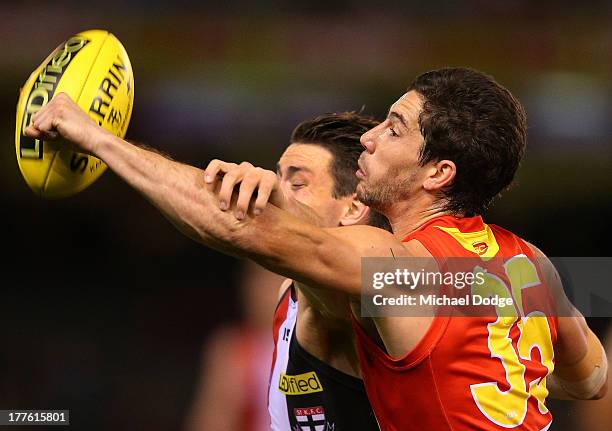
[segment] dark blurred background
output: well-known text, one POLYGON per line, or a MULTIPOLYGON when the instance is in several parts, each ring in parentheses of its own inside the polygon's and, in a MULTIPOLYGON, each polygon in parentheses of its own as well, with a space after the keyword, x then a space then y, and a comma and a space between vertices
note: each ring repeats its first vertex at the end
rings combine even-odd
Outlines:
MULTIPOLYGON (((326 112, 361 109, 382 118, 417 73, 444 66, 470 66, 492 74, 524 102, 529 119, 529 149, 513 189, 494 205, 487 218, 525 237, 551 256, 609 256, 612 191, 612 2, 499 0, 454 2, 413 0, 377 2, 335 0, 278 2, 120 1, 25 1, 0 4, 0 129, 5 142, 0 159, 2 274, 0 380, 0 408, 70 408, 73 429, 103 430, 114 429, 178 430, 184 427, 196 389, 205 342, 213 332, 242 316, 237 284, 242 263, 206 249, 184 238, 145 200, 109 172, 87 190, 71 198, 55 201, 40 200, 28 189, 19 172, 14 149, 15 110, 19 87, 54 47, 78 31, 99 27, 113 32, 127 48, 134 69, 136 100, 128 138, 157 148, 186 163, 204 167, 211 158, 255 163, 272 169, 298 121, 326 112)), ((556 430, 582 429, 578 404, 552 403, 556 430)), ((590 324, 602 335, 607 319, 590 319, 590 324)))

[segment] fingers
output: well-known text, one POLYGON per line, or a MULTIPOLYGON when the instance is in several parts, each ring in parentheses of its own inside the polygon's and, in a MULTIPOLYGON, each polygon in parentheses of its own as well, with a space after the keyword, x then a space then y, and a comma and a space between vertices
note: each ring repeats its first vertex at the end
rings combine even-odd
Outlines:
POLYGON ((231 169, 237 166, 235 163, 230 163, 215 159, 208 163, 208 165, 205 170, 205 182, 211 184, 215 182, 218 174, 227 172, 231 169))
POLYGON ((256 189, 257 191, 257 197, 253 208, 255 216, 260 214, 264 209, 272 193, 276 188, 277 178, 274 172, 255 167, 250 162, 243 162, 239 165, 218 160, 212 160, 205 170, 205 181, 210 184, 214 183, 220 179, 221 185, 217 193, 219 201, 219 205, 220 209, 225 211, 229 208, 232 201, 232 197, 237 185, 240 183, 238 191, 238 196, 234 213, 237 219, 243 220, 248 211, 256 189))
POLYGON ((59 134, 57 129, 64 113, 64 105, 70 100, 69 96, 64 93, 58 93, 49 103, 44 106, 32 116, 29 126, 24 131, 25 135, 33 138, 49 140, 57 139, 59 134))
POLYGON ((43 111, 40 116, 35 114, 32 120, 32 126, 39 131, 42 135, 43 139, 56 139, 59 135, 57 131, 56 126, 59 120, 56 113, 49 111, 43 111))
POLYGON ((33 125, 30 124, 24 131, 24 135, 31 138, 38 139, 44 139, 43 134, 40 130, 36 129, 33 125))
POLYGON ((218 194, 220 208, 224 210, 228 209, 230 205, 233 192, 236 185, 243 180, 244 176, 249 169, 253 168, 253 165, 247 162, 242 162, 241 164, 227 171, 223 178, 221 187, 218 194))
POLYGON ((41 120, 44 119, 45 115, 47 112, 47 105, 42 108, 37 112, 33 114, 30 120, 30 124, 28 126, 25 131, 26 136, 37 138, 44 139, 46 135, 45 134, 46 130, 42 126, 41 120))
POLYGON ((247 212, 253 194, 259 183, 259 172, 260 168, 255 168, 255 170, 246 173, 240 185, 239 194, 236 204, 236 210, 235 214, 237 219, 242 220, 247 212))
POLYGON ((53 124, 53 118, 48 116, 37 118, 36 122, 32 121, 31 123, 24 131, 25 136, 37 139, 50 140, 56 139, 59 135, 53 124))
POLYGON ((276 187, 277 183, 277 176, 273 172, 269 171, 264 171, 265 175, 259 183, 258 190, 257 198, 254 205, 254 214, 257 215, 261 214, 266 206, 269 200, 271 194, 276 187))
POLYGON ((247 171, 243 177, 240 187, 239 194, 236 206, 236 218, 243 219, 248 210, 253 197, 254 192, 257 188, 257 197, 253 209, 254 215, 259 215, 263 211, 267 204, 272 191, 276 188, 277 178, 276 173, 257 167, 247 171))

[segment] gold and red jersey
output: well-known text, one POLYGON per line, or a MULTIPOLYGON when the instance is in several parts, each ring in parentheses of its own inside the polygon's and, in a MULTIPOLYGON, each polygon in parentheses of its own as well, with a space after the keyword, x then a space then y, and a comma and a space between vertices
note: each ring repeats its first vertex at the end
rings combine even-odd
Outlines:
POLYGON ((361 367, 368 396, 383 431, 430 430, 501 430, 540 431, 550 428, 552 417, 545 404, 547 394, 546 377, 553 371, 554 355, 553 347, 556 341, 557 321, 551 314, 552 304, 538 264, 530 247, 519 237, 497 226, 485 224, 480 216, 465 218, 443 216, 430 221, 403 240, 419 240, 436 260, 439 268, 443 269, 451 258, 472 258, 486 269, 484 283, 476 288, 484 296, 495 293, 514 299, 511 312, 499 313, 494 305, 486 315, 469 317, 437 314, 426 333, 415 348, 401 358, 392 358, 354 321, 361 367))

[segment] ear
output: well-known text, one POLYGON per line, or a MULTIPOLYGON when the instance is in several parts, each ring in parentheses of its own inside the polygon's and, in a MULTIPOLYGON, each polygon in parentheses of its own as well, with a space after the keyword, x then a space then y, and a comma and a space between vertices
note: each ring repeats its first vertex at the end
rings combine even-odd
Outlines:
POLYGON ((369 217, 370 211, 369 207, 364 204, 356 198, 356 194, 353 194, 348 202, 343 215, 340 220, 340 225, 345 226, 361 224, 365 224, 369 221, 369 217))
POLYGON ((427 172, 427 176, 423 184, 424 188, 429 191, 437 191, 451 184, 456 176, 456 167, 455 163, 449 160, 441 160, 430 167, 427 172))

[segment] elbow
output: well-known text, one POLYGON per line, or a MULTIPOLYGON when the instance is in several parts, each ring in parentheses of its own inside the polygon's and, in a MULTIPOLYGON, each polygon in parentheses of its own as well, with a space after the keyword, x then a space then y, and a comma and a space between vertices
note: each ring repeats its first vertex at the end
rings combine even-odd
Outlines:
POLYGON ((604 384, 601 388, 594 396, 589 399, 591 400, 599 400, 603 398, 607 395, 608 391, 608 380, 606 375, 606 380, 604 384))
POLYGON ((569 381, 558 378, 558 382, 566 395, 573 399, 580 400, 599 400, 606 396, 608 389, 608 380, 607 367, 596 367, 590 376, 580 381, 569 381))

